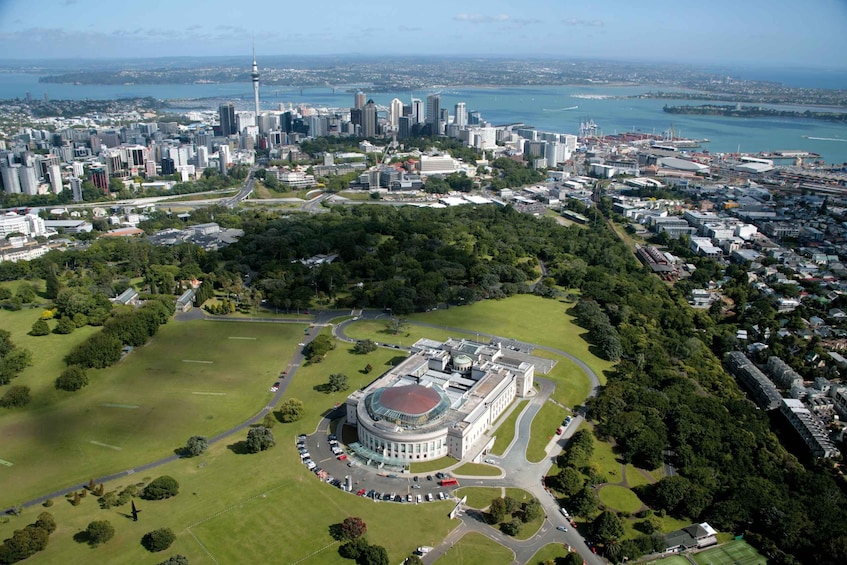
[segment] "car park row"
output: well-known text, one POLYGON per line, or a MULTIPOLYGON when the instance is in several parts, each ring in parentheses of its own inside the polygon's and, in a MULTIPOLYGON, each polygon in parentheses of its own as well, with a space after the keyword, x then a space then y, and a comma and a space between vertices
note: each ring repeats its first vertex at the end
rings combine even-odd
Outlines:
MULTIPOLYGON (((304 433, 297 437, 297 446, 302 463, 321 480, 347 492, 354 492, 356 495, 369 498, 375 501, 387 501, 413 503, 431 502, 437 500, 446 500, 451 498, 449 493, 442 491, 436 493, 416 494, 399 494, 395 492, 379 492, 374 489, 359 488, 355 491, 353 482, 348 475, 341 479, 333 477, 312 460, 306 444, 307 437, 304 433)), ((347 460, 347 456, 339 446, 335 434, 328 437, 330 448, 338 461, 347 460)), ((414 476, 415 484, 411 487, 420 489, 422 485, 418 484, 418 477, 414 476)), ((437 473, 436 477, 440 480, 448 476, 443 473, 437 473)), ((434 476, 428 475, 425 479, 432 481, 434 476)), ((346 464, 351 468, 354 464, 351 460, 346 464)))

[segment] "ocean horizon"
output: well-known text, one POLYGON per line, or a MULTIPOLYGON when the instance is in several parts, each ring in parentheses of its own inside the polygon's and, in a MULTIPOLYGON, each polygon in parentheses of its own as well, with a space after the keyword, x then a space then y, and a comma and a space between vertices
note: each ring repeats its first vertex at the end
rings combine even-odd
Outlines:
MULTIPOLYGON (((678 137, 710 140, 701 147, 713 153, 744 152, 754 153, 784 150, 801 150, 819 154, 825 163, 847 163, 847 125, 819 120, 794 118, 733 118, 720 116, 674 115, 663 112, 663 105, 700 104, 695 100, 628 98, 661 89, 655 86, 570 86, 498 87, 454 87, 411 92, 366 92, 378 105, 387 106, 395 96, 407 103, 411 97, 422 98, 432 92, 441 91, 442 107, 452 112, 456 102, 465 102, 468 111, 479 111, 483 119, 495 125, 522 123, 540 130, 577 134, 581 122, 593 120, 603 134, 630 132, 657 133, 672 131, 678 137)), ((159 85, 82 85, 38 83, 39 75, 23 73, 0 73, 0 99, 23 99, 28 93, 36 99, 46 95, 51 99, 114 99, 151 96, 158 99, 185 101, 174 111, 185 112, 190 107, 215 109, 220 101, 232 101, 242 110, 252 109, 252 89, 249 83, 159 85)), ((260 85, 260 100, 263 110, 306 104, 316 107, 339 108, 353 106, 353 94, 342 88, 314 87, 298 88, 260 85)), ((813 80, 813 74, 804 75, 798 71, 795 80, 813 80)), ((791 106, 799 110, 813 107, 791 106)))

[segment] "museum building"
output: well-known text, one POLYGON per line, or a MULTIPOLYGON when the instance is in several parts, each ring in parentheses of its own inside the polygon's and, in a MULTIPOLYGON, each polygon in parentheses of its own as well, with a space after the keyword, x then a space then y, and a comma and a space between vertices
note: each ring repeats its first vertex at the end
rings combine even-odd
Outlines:
POLYGON ((508 354, 501 346, 451 339, 443 343, 422 338, 410 348, 410 356, 362 389, 351 393, 346 402, 346 421, 358 429, 358 442, 349 446, 358 456, 371 462, 400 465, 447 456, 462 459, 481 452, 491 440, 486 433, 515 397, 526 397, 533 392, 534 364, 508 354))

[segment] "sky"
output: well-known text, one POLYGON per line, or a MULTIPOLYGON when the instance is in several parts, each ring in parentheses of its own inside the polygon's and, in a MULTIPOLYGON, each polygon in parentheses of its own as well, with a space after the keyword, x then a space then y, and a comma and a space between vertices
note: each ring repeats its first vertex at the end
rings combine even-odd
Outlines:
POLYGON ((104 58, 190 56, 229 56, 249 53, 253 36, 257 55, 417 55, 458 55, 604 59, 779 67, 847 68, 847 0, 527 0, 320 0, 316 2, 291 2, 283 0, 145 0, 141 1, 77 0, 0 0, 0 60, 56 58, 104 58))

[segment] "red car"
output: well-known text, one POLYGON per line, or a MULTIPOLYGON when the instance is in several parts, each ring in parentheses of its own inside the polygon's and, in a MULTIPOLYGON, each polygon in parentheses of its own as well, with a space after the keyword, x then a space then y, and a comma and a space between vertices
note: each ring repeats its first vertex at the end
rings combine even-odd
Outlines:
POLYGON ((344 454, 342 454, 337 457, 337 460, 342 461, 347 459, 347 456, 344 454))
POLYGON ((357 496, 364 496, 365 492, 366 494, 366 489, 363 488, 356 492, 357 496))

